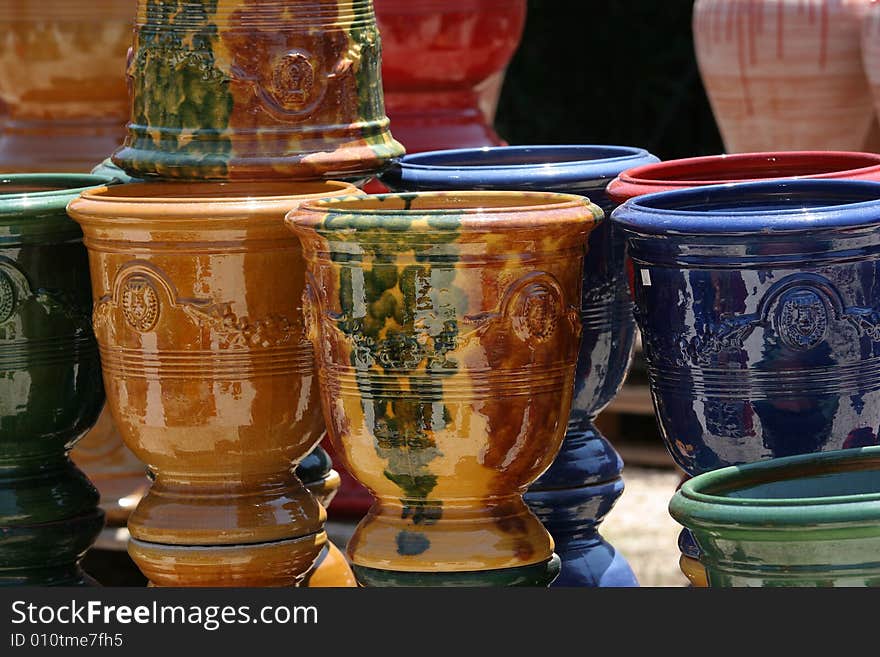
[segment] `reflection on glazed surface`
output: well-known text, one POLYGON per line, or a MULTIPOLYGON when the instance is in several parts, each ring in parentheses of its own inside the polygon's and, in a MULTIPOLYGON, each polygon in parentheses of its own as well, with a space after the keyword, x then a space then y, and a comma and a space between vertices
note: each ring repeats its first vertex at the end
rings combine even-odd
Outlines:
MULTIPOLYGON (((125 442, 156 475, 154 483, 129 520, 133 557, 154 583, 190 585, 212 581, 222 585, 248 583, 248 569, 199 574, 189 569, 234 558, 235 550, 220 547, 275 542, 308 568, 324 545, 324 511, 294 475, 292 467, 317 444, 324 432, 311 346, 304 338, 301 299, 305 280, 300 245, 281 223, 285 212, 304 198, 355 192, 353 186, 331 183, 302 188, 294 184, 228 186, 204 183, 199 186, 156 183, 127 185, 101 191, 73 202, 69 211, 83 226, 90 254, 95 302, 93 321, 101 352, 108 403, 125 442), (168 545, 197 546, 208 556, 191 564, 192 551, 162 551, 168 545)), ((255 582, 274 577, 277 585, 296 581, 277 553, 268 561, 281 569, 253 576, 255 582)), ((267 551, 254 549, 255 560, 267 551)))
POLYGON ((303 241, 310 277, 312 333, 322 374, 321 388, 329 435, 351 472, 379 498, 349 544, 349 554, 356 566, 395 571, 473 571, 509 568, 545 562, 552 556, 552 540, 521 499, 525 488, 549 466, 562 441, 571 394, 580 327, 577 305, 586 235, 601 213, 582 199, 548 194, 436 194, 390 196, 362 204, 357 214, 347 208, 316 204, 291 214, 289 220, 303 241))

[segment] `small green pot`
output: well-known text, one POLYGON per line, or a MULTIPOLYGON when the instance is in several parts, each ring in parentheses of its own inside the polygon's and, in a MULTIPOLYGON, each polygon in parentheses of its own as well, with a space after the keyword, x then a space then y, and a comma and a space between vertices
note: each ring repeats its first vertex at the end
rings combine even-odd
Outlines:
POLYGON ((110 183, 112 178, 89 175, 57 174, 0 175, 0 585, 69 585, 89 582, 77 563, 103 527, 104 515, 97 507, 98 492, 69 459, 70 448, 95 424, 104 402, 99 354, 91 326, 92 299, 88 261, 79 226, 66 215, 66 204, 85 188, 110 183))
POLYGON ((687 480, 671 500, 669 511, 676 520, 691 530, 702 552, 701 561, 706 569, 710 586, 880 586, 880 445, 782 458, 712 471, 687 480))

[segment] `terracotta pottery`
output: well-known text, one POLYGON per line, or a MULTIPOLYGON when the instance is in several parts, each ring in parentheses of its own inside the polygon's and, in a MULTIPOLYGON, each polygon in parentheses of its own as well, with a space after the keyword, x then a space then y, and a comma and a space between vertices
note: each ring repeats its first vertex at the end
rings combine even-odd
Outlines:
POLYGON ((718 155, 672 160, 639 166, 625 171, 608 185, 607 193, 618 204, 635 197, 647 194, 710 185, 787 178, 842 179, 880 181, 880 154, 856 152, 816 151, 747 153, 727 155, 718 155))
POLYGON ((380 68, 381 48, 372 0, 203 0, 171 3, 152 0, 139 0, 133 49, 129 69, 133 104, 126 145, 112 157, 114 162, 132 176, 201 179, 310 179, 321 178, 363 179, 371 177, 389 158, 402 154, 403 148, 392 139, 384 109, 380 68))
POLYGON ((558 573, 552 538, 524 503, 522 494, 549 466, 561 446, 571 402, 581 326, 578 313, 584 252, 589 232, 603 216, 602 210, 581 197, 561 194, 457 192, 374 196, 307 203, 288 215, 287 222, 302 240, 309 276, 305 308, 317 357, 323 407, 330 437, 346 468, 378 498, 349 541, 348 553, 361 585, 548 585, 558 573))
POLYGON ((669 504, 671 516, 692 530, 701 549, 710 587, 880 586, 880 568, 876 559, 880 546, 880 447, 867 447, 776 459, 761 463, 725 468, 701 475, 685 483, 669 504))
POLYGON ((861 42, 862 62, 869 85, 874 103, 876 116, 880 119, 880 5, 874 0, 870 0, 862 23, 861 42))
MULTIPOLYGON (((638 580, 623 556, 598 533, 598 525, 623 492, 622 459, 593 423, 597 415, 616 395, 626 375, 634 344, 635 326, 625 268, 624 243, 608 221, 591 232, 585 264, 581 314, 583 330, 575 381, 574 398, 563 448, 551 468, 530 489, 525 500, 554 537, 563 570, 553 586, 636 586, 638 580)), ((643 149, 598 145, 563 145, 555 146, 523 146, 439 151, 410 155, 400 159, 382 175, 382 180, 396 191, 417 191, 471 189, 568 192, 587 196, 608 214, 617 206, 605 193, 607 182, 623 170, 658 160, 643 149)))
POLYGON ((0 176, 0 585, 70 585, 90 583, 78 563, 104 526, 104 514, 97 506, 99 493, 69 459, 70 448, 94 425, 104 403, 98 349, 90 323, 92 302, 87 259, 80 229, 65 213, 66 203, 86 187, 107 184, 108 178, 86 175, 34 174, 0 176))
POLYGON ((526 19, 526 0, 374 0, 383 46, 383 75, 386 105, 396 136, 410 153, 430 150, 502 145, 502 141, 493 129, 492 124, 505 71, 520 42, 526 19))
POLYGON ((156 474, 152 487, 129 518, 130 555, 153 584, 183 586, 285 586, 297 583, 311 567, 326 542, 324 510, 293 473, 293 468, 317 443, 324 432, 311 346, 304 337, 301 302, 305 273, 299 243, 282 225, 283 214, 305 199, 356 193, 355 187, 342 183, 137 183, 91 190, 69 204, 68 212, 83 226, 89 253, 95 299, 94 321, 111 411, 126 444, 156 474))
POLYGON ((56 171, 87 172, 122 143, 127 112, 127 94, 124 70, 136 4, 135 0, 0 0, 0 103, 5 105, 7 115, 0 118, 0 172, 56 171))
POLYGON ((694 6, 693 27, 697 60, 705 87, 728 152, 783 150, 861 150, 866 148, 874 116, 869 87, 863 70, 860 43, 861 22, 870 0, 697 0, 694 6))

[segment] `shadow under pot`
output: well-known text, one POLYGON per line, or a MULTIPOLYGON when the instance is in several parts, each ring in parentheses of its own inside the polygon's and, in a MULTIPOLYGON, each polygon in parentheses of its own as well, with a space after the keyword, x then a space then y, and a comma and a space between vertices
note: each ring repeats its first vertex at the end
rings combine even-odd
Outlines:
MULTIPOLYGON (((525 499, 556 540, 556 550, 562 560, 562 570, 554 586, 635 586, 638 581, 623 556, 599 535, 597 527, 623 492, 622 459, 595 426, 594 419, 619 391, 630 364, 636 327, 624 267, 624 242, 608 220, 596 227, 590 234, 584 268, 581 305, 582 339, 579 351, 573 403, 563 448, 549 470, 531 488, 525 499)), ((526 146, 440 151, 409 155, 395 162, 382 176, 383 182, 396 191, 471 190, 550 191, 584 195, 608 214, 618 205, 604 193, 608 182, 624 170, 659 161, 644 149, 601 145, 562 145, 558 146, 526 146)))
POLYGON ((676 462, 689 476, 730 465, 782 456, 877 444, 880 427, 880 262, 880 183, 857 181, 794 180, 727 185, 649 195, 628 201, 612 214, 613 220, 624 232, 629 250, 636 317, 642 336, 661 435, 676 462))
POLYGON ((104 403, 99 354, 91 324, 92 300, 87 256, 79 227, 65 213, 66 204, 86 188, 108 184, 109 178, 88 175, 25 174, 0 176, 0 538, 0 586, 23 585, 40 586, 94 584, 79 566, 79 561, 94 542, 104 525, 104 514, 98 507, 98 491, 68 457, 71 448, 95 424, 104 403))
POLYGON ((880 448, 875 446, 774 459, 764 462, 725 468, 701 475, 686 482, 671 500, 669 510, 673 517, 691 530, 702 552, 702 561, 708 575, 708 585, 714 587, 823 587, 880 586, 880 571, 876 556, 880 550, 880 448))
POLYGON ((583 257, 588 234, 602 216, 601 210, 581 197, 546 193, 460 192, 394 195, 309 202, 287 216, 287 223, 302 240, 309 275, 306 310, 315 347, 328 433, 345 466, 377 498, 347 546, 357 579, 363 585, 549 585, 559 572, 551 536, 525 504, 521 495, 550 465, 562 443, 571 402, 581 325, 578 313, 583 257))
POLYGON ((112 156, 113 162, 134 177, 228 180, 292 180, 339 179, 362 180, 372 177, 390 158, 403 154, 403 147, 392 138, 384 107, 381 71, 381 43, 372 0, 328 1, 283 0, 202 2, 188 2, 175 9, 149 0, 139 0, 130 63, 131 111, 127 137, 122 148, 112 156))
POLYGON ((324 434, 311 344, 305 339, 301 303, 305 274, 299 241, 282 225, 285 213, 305 200, 357 193, 355 187, 342 183, 262 183, 136 183, 92 190, 70 204, 69 213, 82 225, 89 253, 95 299, 94 321, 111 412, 125 443, 155 474, 154 482, 129 519, 130 554, 143 573, 157 586, 286 586, 296 584, 312 566, 326 542, 324 510, 292 472, 324 434))

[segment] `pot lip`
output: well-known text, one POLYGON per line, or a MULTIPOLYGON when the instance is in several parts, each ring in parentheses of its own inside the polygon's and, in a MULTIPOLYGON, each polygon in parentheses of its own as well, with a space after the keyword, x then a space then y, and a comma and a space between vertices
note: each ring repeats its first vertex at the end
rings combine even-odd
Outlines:
POLYGON ((372 230, 382 227, 378 222, 374 225, 365 226, 342 222, 335 226, 326 226, 326 218, 332 216, 385 218, 396 224, 393 220, 420 217, 429 218, 424 226, 405 225, 409 232, 422 234, 460 229, 474 229, 487 230, 500 226, 539 228, 548 224, 577 224, 590 215, 594 226, 604 219, 604 211, 584 196, 552 192, 514 191, 437 191, 394 193, 363 196, 342 196, 305 202, 287 215, 286 222, 291 225, 329 231, 345 231, 372 230), (444 199, 448 202, 465 204, 464 206, 420 209, 409 207, 419 199, 444 199), (406 207, 375 207, 391 201, 400 201, 406 207), (561 219, 554 211, 577 211, 584 211, 561 219), (502 203, 507 199, 516 204, 492 205, 478 204, 479 200, 502 203), (539 214, 548 211, 554 215, 542 221, 539 214), (516 203, 525 200, 529 203, 516 203))
POLYGON ((725 493, 770 483, 855 471, 880 469, 880 445, 790 456, 723 468, 704 473, 686 481, 670 501, 670 513, 679 520, 687 518, 689 527, 716 524, 742 524, 744 517, 758 525, 768 526, 767 521, 775 514, 789 525, 835 524, 843 520, 859 518, 880 518, 880 492, 791 498, 753 497, 731 497, 725 493))
POLYGON ((625 166, 660 161, 644 148, 615 145, 543 145, 539 144, 438 150, 411 154, 394 160, 391 167, 381 175, 382 180, 407 182, 407 172, 414 175, 413 185, 421 182, 461 182, 475 184, 481 181, 485 184, 508 185, 539 184, 533 179, 536 174, 541 176, 540 184, 553 183, 554 178, 603 181, 618 175, 625 166), (510 157, 514 162, 479 162, 494 157, 510 157), (516 157, 525 160, 530 157, 536 159, 547 158, 548 161, 515 161, 516 157), (456 175, 453 181, 448 180, 451 173, 456 175))
POLYGON ((0 174, 0 204, 14 206, 18 210, 28 210, 34 208, 45 209, 56 205, 59 210, 63 210, 69 200, 88 190, 108 187, 117 180, 111 176, 83 173, 15 173, 13 174, 0 174), (1 190, 7 185, 52 187, 44 191, 36 191, 5 193, 1 190))
POLYGON ((288 181, 162 181, 145 181, 130 182, 112 186, 106 185, 85 190, 80 196, 81 200, 97 203, 120 204, 193 205, 197 206, 212 204, 253 206, 256 202, 269 204, 294 202, 299 204, 303 200, 315 200, 346 191, 357 191, 353 184, 337 181, 314 181, 308 182, 288 181), (201 188, 198 192, 211 189, 228 189, 232 192, 241 187, 242 193, 197 195, 185 192, 195 187, 201 188), (253 187, 287 189, 288 193, 264 194, 248 194, 243 191, 253 187), (161 193, 175 188, 180 191, 172 195, 161 193))
POLYGON ((768 181, 782 178, 803 179, 838 179, 859 178, 874 175, 880 180, 880 154, 854 151, 767 151, 761 152, 722 154, 677 159, 640 165, 622 172, 609 186, 608 192, 621 202, 643 194, 676 189, 744 182, 768 181), (716 178, 676 177, 663 176, 666 172, 689 171, 696 173, 711 169, 719 173, 751 170, 758 174, 769 164, 796 166, 806 169, 815 168, 823 164, 827 166, 841 160, 850 160, 852 165, 862 160, 863 165, 815 173, 786 174, 770 176, 721 176, 716 178))
POLYGON ((770 235, 781 233, 817 232, 874 225, 880 220, 880 182, 861 180, 829 179, 779 179, 767 181, 734 183, 705 186, 648 194, 630 199, 617 208, 611 215, 612 221, 620 227, 634 233, 672 235, 770 235), (835 197, 847 202, 847 195, 855 201, 809 207, 795 206, 793 195, 835 197), (750 195, 783 205, 779 208, 751 210, 734 208, 750 195), (726 203, 727 207, 701 210, 694 205, 726 203), (785 207, 785 200, 793 207, 785 207))

